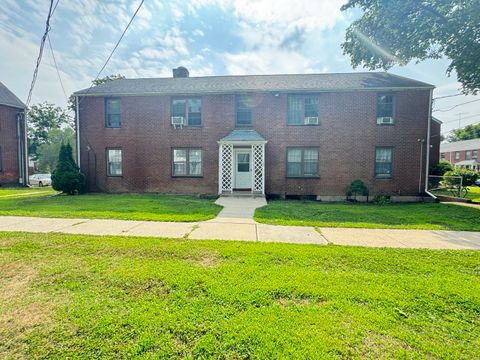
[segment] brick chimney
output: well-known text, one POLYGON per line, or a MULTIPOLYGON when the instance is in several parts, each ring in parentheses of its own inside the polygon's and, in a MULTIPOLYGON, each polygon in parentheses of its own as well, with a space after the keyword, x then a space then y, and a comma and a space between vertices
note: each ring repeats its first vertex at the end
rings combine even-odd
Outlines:
POLYGON ((182 66, 179 66, 179 67, 172 69, 174 78, 184 78, 189 77, 189 73, 188 69, 182 66))

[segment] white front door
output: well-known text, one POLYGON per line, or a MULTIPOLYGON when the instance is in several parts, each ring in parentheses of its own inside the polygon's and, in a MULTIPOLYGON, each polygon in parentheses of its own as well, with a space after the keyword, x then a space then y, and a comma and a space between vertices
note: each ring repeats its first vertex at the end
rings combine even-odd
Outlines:
POLYGON ((235 153, 235 189, 250 189, 252 186, 251 161, 251 150, 236 150, 235 153))

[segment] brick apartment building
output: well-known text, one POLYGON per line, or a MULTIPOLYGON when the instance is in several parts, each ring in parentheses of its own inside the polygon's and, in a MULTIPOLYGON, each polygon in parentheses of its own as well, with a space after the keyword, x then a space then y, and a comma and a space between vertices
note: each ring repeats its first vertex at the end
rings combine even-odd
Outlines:
POLYGON ((27 185, 26 152, 26 138, 24 116, 26 107, 5 85, 0 82, 0 185, 27 185))
POLYGON ((476 170, 480 171, 480 139, 473 139, 467 140, 454 142, 450 143, 443 143, 440 145, 441 159, 447 160, 456 167, 464 168, 469 169, 476 170))
MULTIPOLYGON (((384 195, 413 200, 423 192, 430 149, 429 136, 440 130, 440 126, 429 128, 432 85, 387 73, 362 73, 238 76, 189 77, 187 68, 175 68, 173 78, 126 79, 117 80, 76 92, 78 151, 81 170, 86 174, 88 187, 91 191, 112 192, 140 192, 222 194, 240 190, 284 196, 295 195, 313 195, 322 200, 344 199, 347 187, 355 178, 364 181, 372 195, 384 195)), ((439 154, 437 142, 433 151, 439 154)))

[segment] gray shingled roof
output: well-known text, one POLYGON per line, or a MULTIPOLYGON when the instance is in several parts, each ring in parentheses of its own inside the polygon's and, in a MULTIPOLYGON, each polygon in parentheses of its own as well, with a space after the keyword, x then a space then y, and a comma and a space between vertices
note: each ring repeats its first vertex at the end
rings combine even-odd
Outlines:
POLYGON ((166 95, 181 94, 228 93, 274 91, 338 91, 411 88, 433 88, 434 86, 426 83, 384 72, 369 72, 365 73, 347 73, 313 74, 267 75, 223 76, 194 77, 184 78, 150 78, 113 80, 91 88, 78 91, 75 95, 119 95, 162 94, 166 95))
POLYGON ((253 130, 233 130, 232 132, 220 140, 221 141, 236 142, 246 141, 244 142, 266 141, 264 137, 260 135, 257 131, 253 130))
POLYGON ((441 143, 440 146, 440 152, 450 152, 455 151, 472 150, 476 150, 480 149, 480 138, 476 139, 473 139, 461 141, 458 141, 450 143, 441 143))
POLYGON ((20 99, 12 92, 1 82, 0 83, 0 105, 5 105, 13 107, 22 109, 26 107, 20 99))

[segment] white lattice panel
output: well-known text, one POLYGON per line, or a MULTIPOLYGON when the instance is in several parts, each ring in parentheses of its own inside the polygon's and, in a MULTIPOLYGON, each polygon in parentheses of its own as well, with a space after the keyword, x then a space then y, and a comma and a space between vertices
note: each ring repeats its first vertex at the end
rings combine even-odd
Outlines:
POLYGON ((222 144, 220 148, 221 154, 221 191, 232 191, 233 185, 233 144, 222 144))
POLYGON ((264 193, 264 144, 252 144, 253 168, 253 192, 259 192, 264 193))

